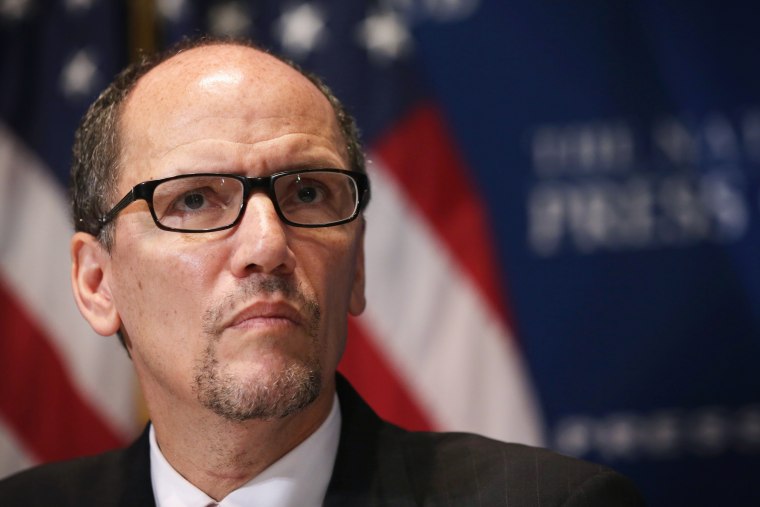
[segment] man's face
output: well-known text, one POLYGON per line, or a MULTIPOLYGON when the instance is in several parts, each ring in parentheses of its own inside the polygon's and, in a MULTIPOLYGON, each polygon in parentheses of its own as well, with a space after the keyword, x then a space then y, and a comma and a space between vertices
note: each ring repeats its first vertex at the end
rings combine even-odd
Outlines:
MULTIPOLYGON (((281 417, 302 407, 319 394, 320 384, 330 384, 345 342, 347 312, 359 314, 364 306, 363 285, 362 220, 331 228, 294 228, 281 223, 267 194, 255 191, 239 224, 230 230, 190 235, 157 229, 143 200, 123 210, 116 222, 115 239, 108 268, 103 272, 149 404, 152 397, 209 408, 229 419, 281 417)), ((145 75, 127 100, 121 124, 122 144, 118 197, 139 182, 187 173, 212 172, 264 176, 283 170, 326 167, 347 168, 347 156, 334 113, 320 91, 292 69, 266 55, 238 46, 211 46, 182 53, 145 75)))

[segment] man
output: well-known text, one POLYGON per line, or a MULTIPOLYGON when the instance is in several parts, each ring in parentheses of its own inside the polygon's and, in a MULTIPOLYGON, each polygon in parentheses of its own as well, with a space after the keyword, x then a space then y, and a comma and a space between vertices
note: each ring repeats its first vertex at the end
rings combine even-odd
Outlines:
POLYGON ((363 211, 370 195, 354 123, 322 83, 276 58, 240 42, 201 41, 125 70, 92 106, 77 134, 72 179, 76 231, 72 240, 72 281, 77 305, 92 327, 103 336, 119 333, 134 364, 152 422, 137 442, 125 450, 34 469, 0 482, 0 505, 231 505, 519 505, 641 505, 635 489, 625 478, 607 469, 538 449, 499 443, 470 434, 411 434, 381 421, 335 371, 345 344, 347 314, 360 314, 364 308, 363 211))

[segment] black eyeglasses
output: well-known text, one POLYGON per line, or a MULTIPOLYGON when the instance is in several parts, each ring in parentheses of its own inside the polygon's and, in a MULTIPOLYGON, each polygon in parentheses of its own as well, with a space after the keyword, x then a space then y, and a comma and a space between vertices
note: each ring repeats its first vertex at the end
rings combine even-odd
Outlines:
POLYGON ((142 199, 147 202, 154 221, 159 228, 169 231, 195 233, 219 231, 233 227, 243 215, 249 197, 254 189, 264 189, 270 198, 279 217, 283 222, 291 226, 312 228, 334 226, 349 222, 356 218, 369 199, 369 182, 366 174, 338 169, 307 169, 282 172, 263 177, 248 177, 230 174, 203 173, 182 175, 139 183, 130 190, 114 207, 99 220, 101 227, 109 223, 125 208, 134 201, 142 199))

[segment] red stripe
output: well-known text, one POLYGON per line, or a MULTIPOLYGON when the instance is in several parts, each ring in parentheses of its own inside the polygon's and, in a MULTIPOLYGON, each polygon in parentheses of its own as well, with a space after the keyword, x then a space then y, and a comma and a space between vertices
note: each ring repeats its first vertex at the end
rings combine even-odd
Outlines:
POLYGON ((408 201, 415 204, 464 270, 471 278, 498 314, 503 316, 511 327, 512 321, 501 287, 500 271, 496 263, 487 214, 476 192, 466 165, 456 148, 454 138, 446 129, 444 119, 436 106, 432 104, 421 104, 410 112, 373 146, 373 151, 382 159, 384 167, 388 169, 405 193, 408 201))
POLYGON ((431 423, 419 407, 370 337, 367 329, 357 319, 349 319, 349 336, 343 358, 338 369, 350 380, 352 384, 382 418, 407 429, 420 431, 433 429, 431 423))
POLYGON ((0 327, 2 334, 0 341, 0 369, 3 373, 3 381, 0 385, 0 416, 20 440, 24 448, 40 461, 55 461, 82 455, 94 454, 112 448, 121 446, 125 443, 80 395, 73 384, 59 357, 35 322, 0 280, 0 327))

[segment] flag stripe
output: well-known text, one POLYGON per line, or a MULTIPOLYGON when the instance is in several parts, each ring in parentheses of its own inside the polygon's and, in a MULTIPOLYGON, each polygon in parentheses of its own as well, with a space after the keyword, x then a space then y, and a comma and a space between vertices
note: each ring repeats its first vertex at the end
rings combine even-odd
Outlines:
POLYGON ((421 103, 414 108, 373 146, 373 151, 381 157, 386 168, 391 172, 409 200, 415 204, 466 272, 471 276, 490 304, 511 325, 512 319, 500 288, 499 270, 496 263, 486 213, 475 189, 465 164, 455 147, 457 143, 446 129, 444 120, 436 105, 429 103, 421 103))
POLYGON ((521 356, 502 319, 485 301, 484 297, 414 204, 385 168, 384 161, 378 154, 371 153, 375 164, 373 175, 373 203, 367 211, 366 250, 368 305, 361 319, 365 328, 372 329, 377 347, 382 349, 413 397, 436 428, 478 432, 495 438, 536 444, 542 441, 539 412, 521 356))
POLYGON ((371 331, 356 319, 350 319, 347 344, 339 370, 349 378, 358 392, 368 398, 373 408, 380 416, 389 421, 411 430, 421 431, 434 429, 427 416, 420 410, 418 400, 413 399, 405 384, 401 382, 393 366, 388 362, 381 349, 376 344, 376 339, 369 338, 371 331))
POLYGON ((0 319, 4 324, 6 339, 0 340, 0 371, 4 372, 5 378, 0 387, 0 411, 5 421, 22 440, 25 446, 38 460, 51 461, 74 457, 81 454, 93 454, 125 443, 78 393, 63 365, 60 358, 32 319, 10 293, 5 285, 0 282, 0 319))
POLYGON ((56 353, 62 358, 77 389, 88 402, 94 405, 116 432, 127 437, 135 434, 137 420, 134 414, 135 384, 131 363, 115 337, 97 336, 78 312, 73 300, 70 277, 71 264, 69 250, 71 231, 68 206, 63 191, 40 161, 0 124, 0 180, 6 183, 0 187, 0 265, 0 273, 14 297, 21 303, 56 353))
POLYGON ((15 435, 5 423, 4 418, 0 414, 0 478, 4 477, 20 469, 33 465, 35 461, 15 435))

